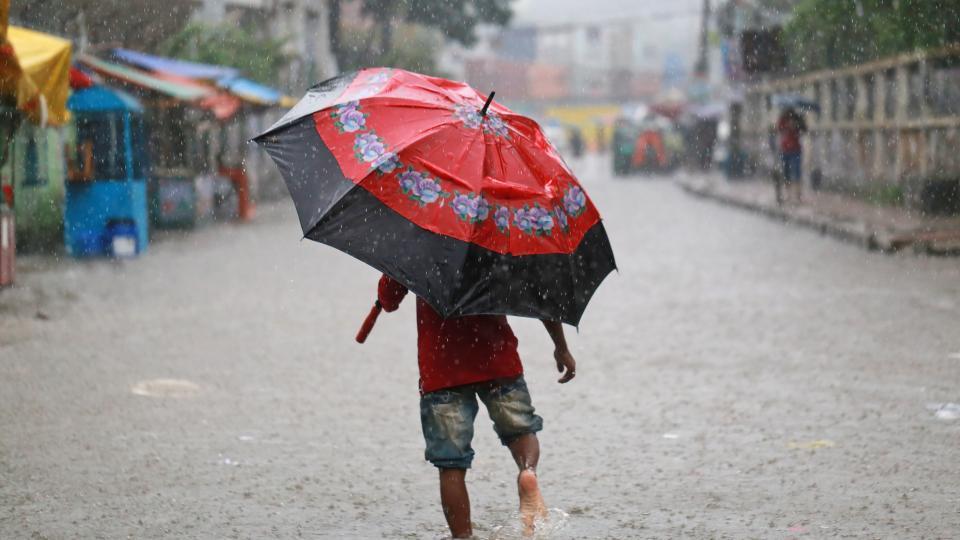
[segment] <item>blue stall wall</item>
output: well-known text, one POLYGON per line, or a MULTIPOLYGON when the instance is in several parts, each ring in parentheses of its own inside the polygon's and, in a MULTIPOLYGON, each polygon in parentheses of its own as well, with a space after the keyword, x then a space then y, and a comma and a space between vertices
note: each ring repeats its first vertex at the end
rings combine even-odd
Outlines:
POLYGON ((137 252, 141 253, 146 250, 148 243, 147 200, 146 182, 142 180, 131 181, 98 181, 86 183, 70 183, 67 187, 67 202, 65 216, 66 245, 69 253, 75 256, 104 255, 108 254, 107 238, 105 234, 108 223, 115 220, 132 220, 137 230, 137 252))
POLYGON ((131 222, 136 229, 137 253, 145 252, 148 244, 148 226, 146 169, 144 156, 133 157, 133 150, 146 151, 144 145, 134 143, 143 139, 141 115, 109 110, 77 114, 78 126, 84 125, 88 129, 100 131, 85 134, 78 129, 78 144, 83 144, 84 140, 95 140, 94 147, 97 153, 94 157, 95 169, 91 180, 69 183, 66 190, 65 239, 68 252, 75 256, 110 255, 107 233, 110 222, 131 222), (109 122, 110 115, 122 115, 119 122, 109 122), (115 174, 118 178, 109 178, 115 174))

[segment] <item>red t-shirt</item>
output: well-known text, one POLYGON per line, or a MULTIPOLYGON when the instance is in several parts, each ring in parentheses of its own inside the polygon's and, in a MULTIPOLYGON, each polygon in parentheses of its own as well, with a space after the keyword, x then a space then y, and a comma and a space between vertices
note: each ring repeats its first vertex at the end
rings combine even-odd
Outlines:
POLYGON ((801 145, 800 138, 803 128, 797 120, 788 116, 782 116, 777 123, 777 127, 780 137, 780 148, 782 153, 797 153, 801 151, 801 145))
MULTIPOLYGON (((443 319, 427 302, 417 297, 418 359, 420 378, 420 392, 425 393, 446 388, 496 379, 517 377, 524 373, 517 349, 517 340, 504 315, 475 315, 443 319)), ((379 282, 378 298, 385 311, 395 311, 408 291, 403 285, 384 275, 379 282)))

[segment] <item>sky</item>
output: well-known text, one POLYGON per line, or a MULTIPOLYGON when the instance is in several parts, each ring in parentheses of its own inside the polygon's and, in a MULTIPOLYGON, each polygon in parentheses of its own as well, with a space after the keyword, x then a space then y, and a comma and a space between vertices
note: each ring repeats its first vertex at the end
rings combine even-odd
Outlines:
POLYGON ((610 20, 625 17, 643 17, 666 14, 694 14, 690 16, 676 18, 669 24, 674 27, 687 27, 698 22, 702 0, 517 0, 514 5, 516 22, 527 24, 554 24, 575 21, 610 20))

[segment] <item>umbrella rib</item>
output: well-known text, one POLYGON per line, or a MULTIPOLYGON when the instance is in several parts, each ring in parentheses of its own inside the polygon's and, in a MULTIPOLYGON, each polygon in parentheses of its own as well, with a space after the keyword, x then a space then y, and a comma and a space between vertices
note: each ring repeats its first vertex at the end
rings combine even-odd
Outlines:
MULTIPOLYGON (((349 100, 353 101, 374 102, 370 104, 377 106, 407 108, 414 108, 430 110, 448 110, 451 108, 440 104, 436 104, 395 96, 370 96, 372 97, 361 98, 357 100, 349 100)), ((331 105, 327 109, 332 108, 338 105, 350 102, 345 100, 344 102, 331 105)))

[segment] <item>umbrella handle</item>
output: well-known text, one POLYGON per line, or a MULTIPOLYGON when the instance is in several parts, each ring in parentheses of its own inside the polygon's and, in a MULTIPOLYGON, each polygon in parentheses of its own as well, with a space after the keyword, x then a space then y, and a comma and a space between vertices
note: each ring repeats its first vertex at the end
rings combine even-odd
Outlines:
POLYGON ((364 343, 372 329, 378 317, 382 311, 382 306, 379 300, 377 300, 362 324, 356 336, 356 341, 359 343, 364 343))

